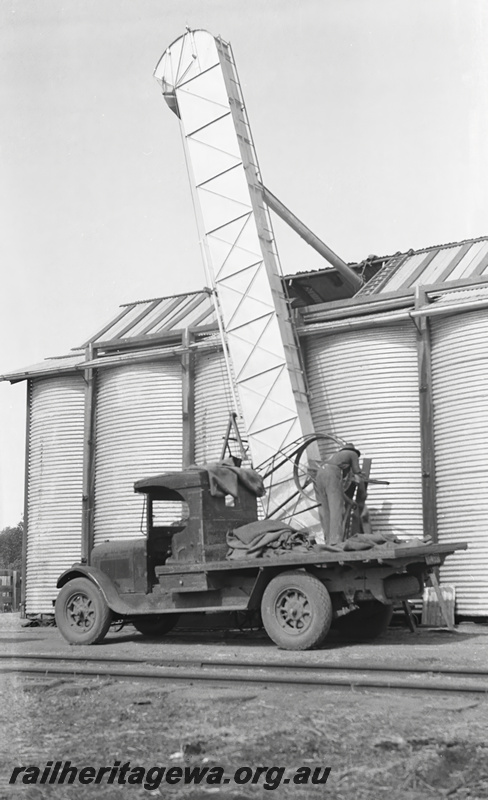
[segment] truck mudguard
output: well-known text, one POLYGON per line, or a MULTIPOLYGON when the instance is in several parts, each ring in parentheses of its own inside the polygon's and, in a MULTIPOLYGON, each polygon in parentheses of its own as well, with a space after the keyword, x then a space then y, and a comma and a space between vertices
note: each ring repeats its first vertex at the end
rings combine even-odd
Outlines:
POLYGON ((67 583, 74 578, 83 577, 87 578, 99 588, 108 606, 114 611, 118 613, 127 613, 125 605, 121 599, 113 582, 106 574, 99 570, 90 566, 76 562, 72 567, 65 571, 59 578, 57 582, 57 588, 60 589, 67 583))

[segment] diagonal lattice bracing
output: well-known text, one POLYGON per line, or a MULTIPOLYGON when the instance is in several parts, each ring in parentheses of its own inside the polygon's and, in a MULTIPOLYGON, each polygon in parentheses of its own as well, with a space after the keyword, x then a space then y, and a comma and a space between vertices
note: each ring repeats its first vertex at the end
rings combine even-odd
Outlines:
MULTIPOLYGON (((262 182, 230 45, 204 31, 188 31, 165 52, 155 71, 169 105, 180 118, 202 241, 222 316, 223 326, 253 461, 256 465, 272 458, 302 436, 314 433, 295 335, 281 281, 281 274, 269 214, 262 196, 262 182)), ((295 521, 301 525, 316 523, 317 516, 303 512, 303 499, 296 496, 291 464, 287 459, 274 474, 268 504, 268 512, 279 507, 284 516, 297 515, 295 521)))

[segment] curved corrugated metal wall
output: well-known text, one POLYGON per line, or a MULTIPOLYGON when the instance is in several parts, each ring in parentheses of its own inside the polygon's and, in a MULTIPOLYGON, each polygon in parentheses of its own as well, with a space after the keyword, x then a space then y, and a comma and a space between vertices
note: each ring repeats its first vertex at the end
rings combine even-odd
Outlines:
POLYGON ((421 454, 416 333, 413 324, 400 324, 331 334, 318 334, 304 338, 308 381, 311 394, 311 407, 316 433, 332 433, 356 444, 364 457, 373 458, 371 477, 391 481, 390 487, 369 485, 368 504, 374 530, 406 538, 423 535, 421 454))
POLYGON ((456 585, 456 609, 459 614, 487 616, 488 612, 488 338, 488 316, 486 310, 480 310, 432 321, 432 367, 438 523, 439 542, 469 541, 469 551, 452 554, 446 561, 441 571, 442 582, 456 585))
POLYGON ((31 380, 29 388, 29 429, 27 511, 26 596, 26 614, 53 613, 53 601, 57 595, 56 582, 60 574, 81 557, 83 449, 85 383, 80 375, 31 380))
POLYGON ((94 543, 134 537, 145 531, 143 516, 143 496, 134 494, 133 485, 136 480, 162 472, 182 469, 182 386, 180 361, 166 360, 99 370, 97 386, 96 415, 94 543))
POLYGON ((195 445, 195 464, 202 464, 220 459, 224 439, 232 406, 231 392, 223 352, 218 350, 213 352, 197 354, 195 362, 194 405, 195 445))

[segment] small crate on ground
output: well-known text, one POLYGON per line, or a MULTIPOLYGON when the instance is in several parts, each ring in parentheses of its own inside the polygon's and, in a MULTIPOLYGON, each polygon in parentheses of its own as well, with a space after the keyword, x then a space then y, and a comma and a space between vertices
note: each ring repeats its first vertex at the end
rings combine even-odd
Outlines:
POLYGON ((444 627, 454 626, 455 620, 455 587, 451 585, 444 585, 439 587, 447 614, 446 620, 434 587, 426 587, 423 594, 422 613, 422 626, 443 628, 444 627))

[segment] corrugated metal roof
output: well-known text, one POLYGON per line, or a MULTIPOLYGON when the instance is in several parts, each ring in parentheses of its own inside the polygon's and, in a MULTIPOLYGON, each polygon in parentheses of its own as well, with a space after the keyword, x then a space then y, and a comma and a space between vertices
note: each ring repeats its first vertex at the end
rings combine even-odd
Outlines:
POLYGON ((215 310, 210 290, 202 291, 134 302, 122 305, 118 314, 92 336, 87 341, 82 347, 89 343, 98 344, 112 342, 125 341, 141 337, 167 333, 176 330, 216 324, 215 310))
POLYGON ((134 302, 121 305, 119 313, 113 318, 81 347, 72 348, 77 353, 46 359, 38 363, 13 370, 0 376, 0 380, 18 381, 33 377, 38 377, 69 372, 86 363, 85 358, 85 346, 90 343, 97 345, 122 343, 149 336, 154 344, 154 336, 161 335, 188 328, 196 329, 201 328, 203 336, 208 328, 217 327, 217 320, 212 296, 209 288, 202 291, 134 302))
POLYGON ((456 290, 452 290, 437 297, 433 301, 432 305, 438 306, 448 306, 463 303, 471 303, 474 301, 488 301, 488 285, 478 286, 456 290))
POLYGON ((385 258, 383 267, 356 295, 367 295, 408 290, 420 285, 425 286, 436 284, 448 284, 459 280, 479 277, 488 278, 488 236, 475 239, 396 254, 385 258))
MULTIPOLYGON (((334 267, 327 267, 321 270, 301 271, 294 274, 286 274, 283 279, 288 296, 292 300, 294 308, 351 298, 355 293, 334 267)), ((378 271, 383 264, 375 257, 371 257, 358 264, 347 264, 365 282, 369 281, 378 271)))
POLYGON ((35 364, 31 365, 0 375, 0 381, 10 381, 12 382, 24 380, 31 377, 38 377, 71 372, 74 372, 77 366, 84 363, 85 359, 84 354, 71 355, 49 358, 35 364))

